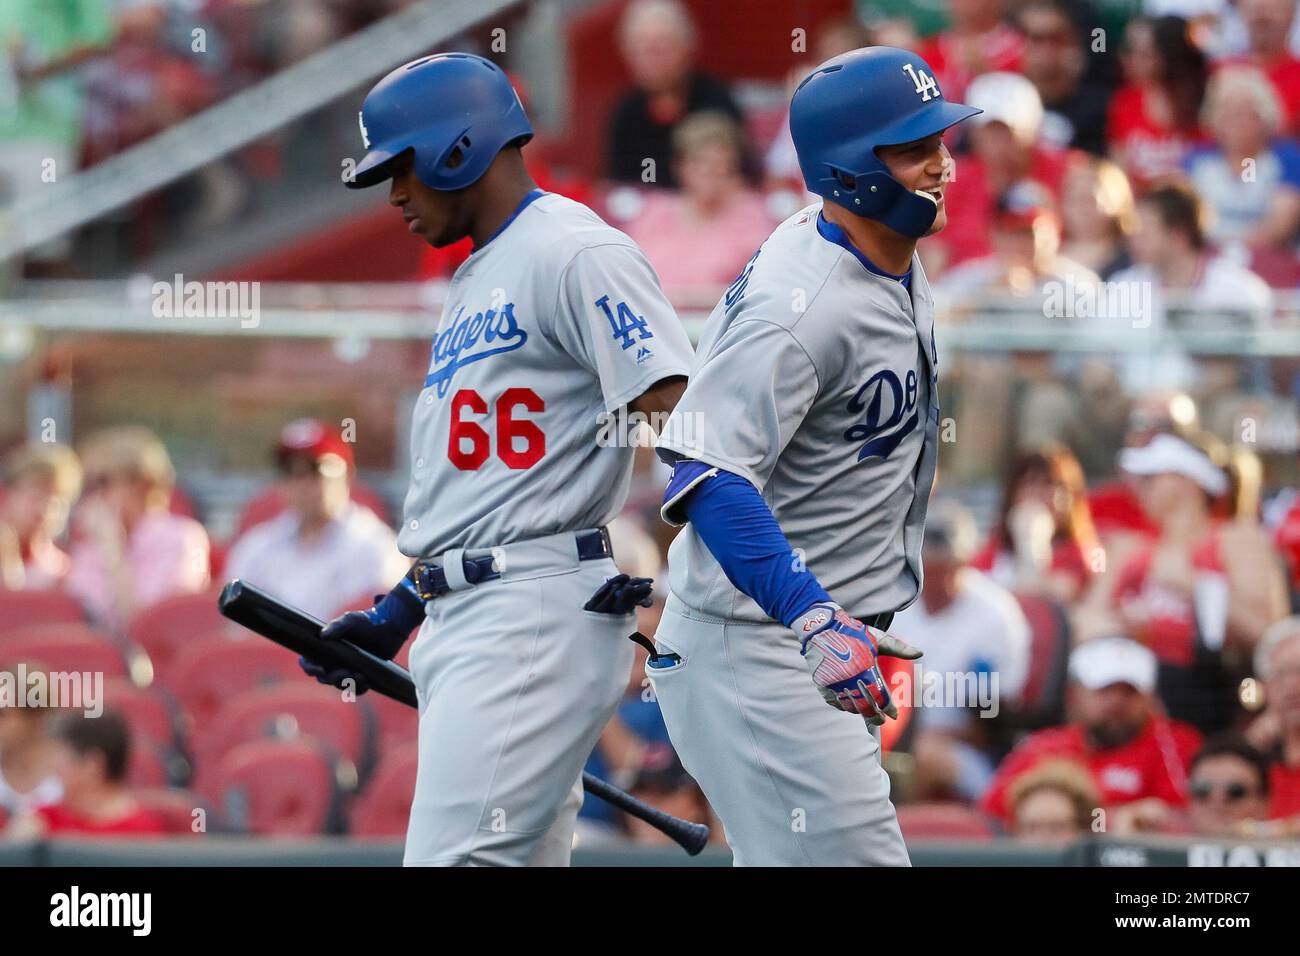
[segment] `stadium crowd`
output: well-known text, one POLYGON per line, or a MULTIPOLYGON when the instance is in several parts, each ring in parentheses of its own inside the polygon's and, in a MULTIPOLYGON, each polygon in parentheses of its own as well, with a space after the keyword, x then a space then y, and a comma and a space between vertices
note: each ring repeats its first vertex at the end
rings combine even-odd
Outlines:
MULTIPOLYGON (((924 591, 891 629, 926 652, 920 663, 890 669, 902 716, 884 729, 885 760, 907 836, 1064 842, 1095 832, 1265 836, 1300 833, 1300 495, 1252 448, 1232 411, 1257 394, 1300 398, 1300 369, 1293 361, 1200 361, 1163 346, 1084 361, 1057 355, 1017 356, 1015 394, 954 413, 967 429, 983 415, 1009 422, 997 443, 999 494, 983 530, 942 474, 926 534, 924 591)), ((351 701, 304 681, 290 655, 221 621, 212 584, 240 576, 323 618, 368 603, 402 573, 387 502, 357 479, 350 444, 327 422, 290 421, 270 455, 280 479, 245 506, 235 540, 214 545, 182 490, 162 439, 139 426, 106 429, 71 448, 35 442, 9 454, 0 495, 0 670, 104 670, 110 720, 0 706, 0 813, 12 834, 194 832, 197 807, 212 813, 212 829, 389 836, 401 834, 415 771, 413 715, 371 693, 351 701)), ((1235 314, 1245 328, 1272 324, 1277 293, 1300 282, 1300 24, 1295 0, 1089 4, 1080 0, 956 0, 945 9, 863 0, 855 17, 827 24, 811 40, 808 65, 870 42, 915 47, 935 67, 946 96, 983 108, 958 142, 947 230, 920 245, 926 271, 957 322, 969 304, 1003 297, 1038 315, 1052 286, 1136 283, 1156 291, 1150 325, 1175 324, 1186 304, 1235 314)), ((744 113, 728 83, 708 73, 688 8, 671 0, 634 0, 624 11, 617 38, 632 83, 609 114, 601 181, 537 179, 591 203, 643 245, 675 304, 709 306, 774 226, 805 200, 784 117, 744 113)), ((215 76, 168 79, 194 66, 133 47, 163 42, 166 3, 120 4, 113 22, 102 1, 79 0, 87 28, 45 41, 51 74, 86 66, 86 100, 51 137, 89 164, 400 3, 287 2, 272 49, 235 42, 215 76)), ((709 807, 675 756, 640 666, 588 767, 673 813, 706 821, 709 807)), ((612 530, 621 568, 660 580, 669 530, 656 516, 665 474, 648 452, 639 458, 631 505, 612 530)), ((583 840, 662 838, 588 800, 583 840)), ((0 124, 0 156, 33 146, 36 121, 0 124)), ((202 3, 213 19, 270 16, 267 4, 202 3)), ((448 276, 466 250, 429 250, 420 276, 448 276)), ((971 359, 954 370, 969 386, 1005 375, 1005 369, 971 359)), ((638 626, 653 635, 662 587, 638 626)))

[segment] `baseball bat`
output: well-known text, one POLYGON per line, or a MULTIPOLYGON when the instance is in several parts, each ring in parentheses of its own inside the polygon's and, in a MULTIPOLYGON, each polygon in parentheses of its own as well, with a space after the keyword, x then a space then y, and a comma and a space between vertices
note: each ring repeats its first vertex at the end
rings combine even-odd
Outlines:
MULTIPOLYGON (((418 706, 415 686, 408 672, 398 664, 381 658, 345 640, 324 640, 319 636, 324 623, 246 582, 237 579, 229 582, 219 595, 218 606, 223 616, 327 669, 345 669, 363 675, 372 690, 412 707, 418 706)), ((584 790, 663 832, 692 855, 698 854, 707 844, 710 832, 708 826, 679 818, 653 807, 610 783, 584 771, 582 777, 584 790)))

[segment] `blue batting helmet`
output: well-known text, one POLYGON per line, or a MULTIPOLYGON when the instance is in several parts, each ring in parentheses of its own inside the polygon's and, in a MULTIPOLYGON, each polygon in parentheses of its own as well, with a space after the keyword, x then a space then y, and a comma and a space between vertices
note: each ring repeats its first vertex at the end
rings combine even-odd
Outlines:
POLYGON ((938 207, 932 199, 914 193, 893 177, 875 152, 880 147, 908 143, 936 134, 982 111, 944 99, 929 65, 916 53, 892 47, 876 46, 851 51, 826 61, 801 82, 795 92, 790 106, 790 130, 808 190, 857 214, 881 222, 903 235, 919 238, 932 226, 938 207))
POLYGON ((363 142, 368 151, 347 183, 350 188, 366 188, 391 177, 391 161, 407 150, 415 151, 414 171, 420 180, 434 190, 451 191, 468 187, 483 175, 502 148, 515 141, 527 142, 534 134, 519 98, 503 70, 485 58, 465 53, 441 53, 418 59, 394 70, 373 87, 364 100, 359 117, 363 142))

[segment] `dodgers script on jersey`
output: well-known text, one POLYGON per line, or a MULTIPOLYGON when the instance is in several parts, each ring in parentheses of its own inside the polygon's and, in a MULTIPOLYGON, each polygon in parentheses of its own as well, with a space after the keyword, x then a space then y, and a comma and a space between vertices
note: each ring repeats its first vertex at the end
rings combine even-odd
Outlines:
MULTIPOLYGON (((773 232, 712 312, 706 324, 688 387, 656 445, 665 462, 690 457, 745 477, 760 490, 795 551, 790 560, 803 562, 847 611, 860 617, 900 609, 914 601, 921 584, 920 550, 927 503, 936 467, 938 410, 931 293, 917 257, 912 258, 911 294, 900 282, 872 273, 852 252, 818 232, 820 202, 790 217, 773 232), (680 425, 693 415, 691 433, 680 425)), ((670 547, 670 591, 690 609, 715 618, 757 622, 769 620, 756 603, 729 582, 712 554, 688 525, 670 547)))
POLYGON ((614 412, 661 379, 688 374, 691 358, 690 342, 638 246, 583 205, 554 194, 537 193, 497 235, 470 256, 454 274, 432 348, 429 369, 414 412, 411 440, 412 475, 398 547, 409 557, 431 557, 453 547, 486 548, 557 533, 599 527, 617 515, 628 493, 634 448, 597 442, 603 413, 614 412))

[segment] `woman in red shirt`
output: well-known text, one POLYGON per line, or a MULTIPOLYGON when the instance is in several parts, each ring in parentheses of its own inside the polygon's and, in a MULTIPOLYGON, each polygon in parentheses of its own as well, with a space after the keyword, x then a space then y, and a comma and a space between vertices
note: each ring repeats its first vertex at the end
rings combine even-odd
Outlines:
POLYGON ((1198 123, 1208 75, 1207 58, 1191 39, 1186 20, 1175 16, 1133 18, 1128 25, 1122 58, 1127 84, 1117 91, 1110 103, 1107 136, 1111 158, 1125 170, 1139 193, 1166 175, 1181 175, 1184 158, 1192 146, 1206 142, 1198 123))
POLYGON ((1013 592, 1038 594, 1064 604, 1071 604, 1087 587, 1094 568, 1100 569, 1100 550, 1086 499, 1083 472, 1075 456, 1062 446, 1023 454, 1014 460, 1005 477, 998 517, 988 541, 971 564, 1013 592))
POLYGON ((1269 626, 1284 615, 1286 596, 1280 566, 1257 522, 1250 520, 1216 521, 1215 502, 1229 491, 1229 479, 1204 450, 1174 435, 1157 435, 1145 447, 1124 449, 1120 456, 1121 469, 1137 478, 1137 494, 1143 509, 1160 528, 1156 539, 1138 548, 1119 569, 1110 592, 1110 603, 1128 633, 1149 646, 1159 659, 1159 691, 1171 717, 1188 721, 1206 733, 1227 729, 1236 720, 1236 681, 1246 670, 1246 658, 1269 626))

